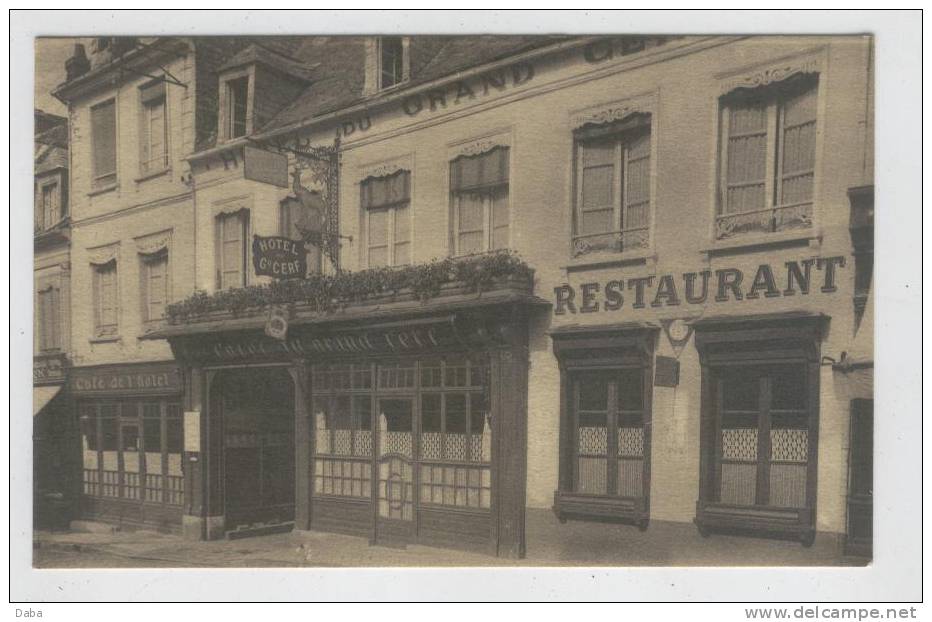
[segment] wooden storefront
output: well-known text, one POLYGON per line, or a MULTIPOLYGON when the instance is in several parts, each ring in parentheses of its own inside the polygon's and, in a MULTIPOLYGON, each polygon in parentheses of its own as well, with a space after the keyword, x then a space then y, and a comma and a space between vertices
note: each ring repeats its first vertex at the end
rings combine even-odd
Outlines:
POLYGON ((266 313, 237 317, 206 317, 169 326, 152 337, 168 339, 186 375, 185 411, 196 423, 199 447, 187 446, 185 457, 190 494, 185 506, 185 532, 189 537, 209 539, 257 530, 288 528, 333 531, 366 537, 373 544, 421 543, 476 550, 507 557, 523 557, 526 468, 528 317, 542 302, 521 288, 505 287, 477 295, 448 291, 433 300, 386 300, 355 305, 327 314, 290 309, 286 338, 277 340, 265 334, 266 313))
POLYGON ((182 423, 181 402, 183 387, 180 373, 174 362, 133 364, 72 368, 69 377, 69 391, 74 400, 79 430, 81 475, 79 513, 83 518, 136 526, 143 526, 176 532, 180 531, 185 492, 182 456, 182 423))

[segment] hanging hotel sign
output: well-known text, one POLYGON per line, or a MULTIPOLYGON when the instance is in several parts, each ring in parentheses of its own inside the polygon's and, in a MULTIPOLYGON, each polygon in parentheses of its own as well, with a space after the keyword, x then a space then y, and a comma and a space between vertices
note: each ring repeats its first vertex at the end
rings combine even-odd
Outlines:
POLYGON ((631 278, 626 280, 614 279, 603 282, 588 282, 575 287, 569 284, 558 285, 554 290, 554 313, 558 315, 620 310, 628 302, 633 309, 668 307, 689 304, 704 304, 711 298, 718 303, 809 294, 811 288, 818 287, 823 294, 837 291, 836 278, 838 269, 845 266, 844 255, 787 262, 777 270, 769 264, 760 264, 752 277, 736 268, 687 272, 680 275, 665 274, 631 278))
POLYGON ((281 279, 298 278, 305 278, 307 271, 307 255, 304 241, 275 236, 269 237, 254 235, 252 249, 253 263, 256 275, 263 276, 268 276, 281 279))

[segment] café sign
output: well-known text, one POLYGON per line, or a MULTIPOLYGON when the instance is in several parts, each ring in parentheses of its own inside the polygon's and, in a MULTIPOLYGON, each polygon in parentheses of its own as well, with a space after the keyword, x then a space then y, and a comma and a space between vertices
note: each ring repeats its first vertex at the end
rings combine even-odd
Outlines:
POLYGON ((182 383, 179 369, 173 365, 150 365, 142 366, 129 365, 91 368, 73 368, 69 381, 71 391, 77 394, 139 394, 144 393, 173 394, 182 392, 182 383))
POLYGON ((274 236, 269 237, 254 235, 252 250, 253 263, 256 275, 263 276, 268 276, 281 279, 300 278, 305 278, 307 271, 307 254, 304 240, 293 240, 289 238, 274 236))

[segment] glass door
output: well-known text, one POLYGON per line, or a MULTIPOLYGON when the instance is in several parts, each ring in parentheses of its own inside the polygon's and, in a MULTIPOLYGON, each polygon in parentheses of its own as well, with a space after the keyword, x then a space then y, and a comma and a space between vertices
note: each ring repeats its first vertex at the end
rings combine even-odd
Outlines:
POLYGON ((413 399, 409 397, 387 397, 379 399, 377 411, 378 453, 377 465, 378 471, 377 515, 379 535, 407 535, 413 532, 414 506, 413 399))

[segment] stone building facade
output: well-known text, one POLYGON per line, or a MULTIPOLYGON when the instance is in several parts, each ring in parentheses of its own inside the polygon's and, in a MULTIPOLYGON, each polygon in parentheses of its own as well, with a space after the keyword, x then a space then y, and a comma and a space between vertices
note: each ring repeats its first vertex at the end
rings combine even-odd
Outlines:
MULTIPOLYGON (((870 542, 864 415, 871 397, 872 55, 870 38, 821 37, 296 37, 252 41, 216 67, 214 129, 202 142, 187 134, 201 104, 188 101, 199 55, 182 56, 169 69, 188 89, 165 88, 181 131, 172 152, 172 174, 156 180, 161 198, 143 201, 147 181, 132 181, 135 163, 121 159, 118 188, 93 189, 87 163, 73 172, 76 220, 72 258, 76 291, 92 290, 92 267, 105 260, 128 266, 118 300, 134 301, 140 239, 170 239, 171 301, 181 301, 149 332, 123 309, 117 338, 74 340, 76 364, 177 359, 176 419, 184 421, 183 447, 175 463, 183 473, 184 502, 171 520, 193 538, 277 528, 344 530, 380 542, 420 542, 469 547, 520 558, 533 543, 526 536, 527 515, 552 511, 558 521, 620 521, 648 530, 652 521, 695 522, 703 535, 723 532, 788 537, 825 547, 870 542), (307 241, 308 279, 287 282, 256 274, 265 253, 253 236, 307 241), (434 277, 440 289, 417 289, 434 277)), ((82 98, 67 84, 77 137, 101 95, 82 98)), ((121 87, 117 118, 130 116, 142 81, 121 87)), ((74 326, 92 329, 92 305, 75 303, 74 326)), ((76 143, 75 158, 92 155, 76 143)))

